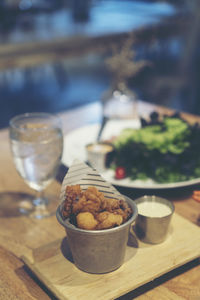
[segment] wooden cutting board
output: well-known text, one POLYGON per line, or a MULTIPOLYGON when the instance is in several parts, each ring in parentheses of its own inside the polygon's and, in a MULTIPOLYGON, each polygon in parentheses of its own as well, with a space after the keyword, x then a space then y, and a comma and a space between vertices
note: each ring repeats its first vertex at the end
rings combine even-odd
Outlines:
POLYGON ((175 213, 173 216, 168 237, 162 244, 156 245, 144 244, 137 239, 134 233, 134 228, 131 229, 129 240, 127 247, 125 261, 123 265, 117 270, 113 272, 105 274, 88 274, 78 269, 73 263, 67 241, 67 237, 37 249, 33 250, 33 261, 24 256, 22 258, 25 263, 46 286, 60 299, 81 300, 88 299, 92 300, 94 299, 103 300, 114 299, 123 295, 150 281, 200 256, 200 231, 199 227, 180 216, 175 213))

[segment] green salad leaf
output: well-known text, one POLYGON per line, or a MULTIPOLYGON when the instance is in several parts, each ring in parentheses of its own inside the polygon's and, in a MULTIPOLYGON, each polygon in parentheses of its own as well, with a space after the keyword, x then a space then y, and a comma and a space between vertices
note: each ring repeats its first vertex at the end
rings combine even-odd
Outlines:
POLYGON ((132 129, 130 128, 124 129, 114 142, 116 152, 113 166, 116 168, 120 166, 125 168, 127 176, 129 176, 133 179, 144 179, 151 178, 158 182, 166 183, 182 181, 194 178, 200 176, 200 141, 197 142, 197 138, 200 139, 200 130, 199 125, 195 124, 193 127, 178 115, 164 116, 161 122, 158 114, 156 118, 154 113, 154 118, 151 119, 149 123, 145 121, 145 124, 139 129, 132 129))

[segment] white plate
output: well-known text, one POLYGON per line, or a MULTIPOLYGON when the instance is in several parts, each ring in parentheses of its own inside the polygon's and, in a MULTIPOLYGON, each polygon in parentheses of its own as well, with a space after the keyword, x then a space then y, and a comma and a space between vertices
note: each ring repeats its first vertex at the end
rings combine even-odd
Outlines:
MULTIPOLYGON (((90 143, 95 141, 96 139, 100 124, 92 124, 72 131, 64 137, 64 148, 62 160, 63 164, 67 166, 71 166, 74 160, 77 159, 81 161, 86 161, 87 159, 85 148, 86 144, 90 143)), ((133 188, 150 189, 166 189, 171 188, 184 187, 200 183, 200 178, 198 178, 186 181, 162 184, 154 181, 150 179, 144 181, 140 180, 132 180, 128 178, 117 180, 114 177, 114 172, 109 169, 107 171, 101 174, 106 180, 117 186, 133 188)), ((139 120, 134 120, 130 121, 112 121, 108 122, 103 132, 102 137, 102 141, 110 138, 113 136, 118 135, 123 128, 131 127, 134 128, 140 128, 140 124, 139 120)))

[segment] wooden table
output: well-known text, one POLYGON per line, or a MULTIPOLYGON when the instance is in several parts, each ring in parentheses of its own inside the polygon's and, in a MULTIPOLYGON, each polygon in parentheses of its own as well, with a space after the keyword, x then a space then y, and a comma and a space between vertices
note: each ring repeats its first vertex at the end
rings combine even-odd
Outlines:
MULTIPOLYGON (((41 220, 37 220, 22 216, 11 215, 6 217, 11 208, 8 205, 7 209, 0 210, 0 299, 24 300, 31 299, 54 299, 52 294, 27 270, 20 258, 22 255, 31 256, 34 249, 63 237, 64 235, 63 229, 58 223, 55 216, 41 220)), ((138 297, 137 299, 200 299, 200 271, 199 258, 179 268, 144 286, 120 298, 121 299, 131 299, 138 297)), ((16 172, 12 159, 9 147, 8 130, 2 130, 0 133, 0 142, 1 146, 0 161, 1 170, 0 173, 0 202, 9 202, 10 197, 19 197, 19 193, 33 193, 16 172)), ((195 224, 200 225, 198 218, 200 214, 200 204, 194 201, 191 197, 192 190, 199 187, 193 187, 190 189, 183 189, 179 191, 164 192, 166 197, 171 199, 174 203, 177 212, 195 224)), ((99 103, 95 103, 75 110, 62 113, 63 127, 64 133, 86 124, 100 120, 101 110, 99 103)), ((138 102, 138 112, 144 114, 156 109, 161 112, 170 113, 169 109, 158 107, 142 102, 138 102)), ((55 201, 59 201, 60 184, 55 181, 48 187, 47 192, 55 195, 55 201)), ((185 115, 191 122, 200 121, 200 118, 189 115, 185 115)), ((138 196, 138 191, 132 191, 136 196, 138 196)))

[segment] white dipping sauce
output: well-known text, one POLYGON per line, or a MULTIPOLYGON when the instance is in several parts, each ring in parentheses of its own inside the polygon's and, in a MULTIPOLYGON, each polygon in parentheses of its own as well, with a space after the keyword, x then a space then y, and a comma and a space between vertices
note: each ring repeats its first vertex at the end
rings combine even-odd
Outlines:
POLYGON ((96 144, 91 144, 87 146, 87 150, 90 151, 97 153, 101 153, 105 154, 112 151, 113 149, 114 148, 110 145, 105 143, 94 143, 96 144))
POLYGON ((138 212, 141 215, 149 217, 163 217, 171 214, 172 210, 168 206, 163 203, 159 202, 154 202, 144 201, 146 202, 141 202, 137 204, 138 212))

